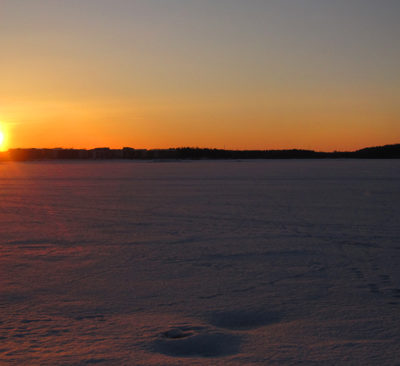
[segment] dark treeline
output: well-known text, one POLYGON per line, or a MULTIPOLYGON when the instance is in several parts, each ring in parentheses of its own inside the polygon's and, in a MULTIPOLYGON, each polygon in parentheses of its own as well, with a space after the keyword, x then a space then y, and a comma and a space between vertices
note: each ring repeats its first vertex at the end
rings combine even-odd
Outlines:
POLYGON ((122 149, 98 148, 88 150, 84 149, 65 149, 61 148, 49 149, 11 149, 6 152, 0 153, 0 160, 30 161, 36 160, 88 159, 86 160, 105 159, 190 159, 194 160, 199 159, 315 159, 338 158, 389 159, 387 158, 400 158, 400 144, 371 147, 351 152, 318 152, 310 150, 293 149, 287 150, 231 150, 187 147, 164 149, 137 149, 126 147, 122 149))

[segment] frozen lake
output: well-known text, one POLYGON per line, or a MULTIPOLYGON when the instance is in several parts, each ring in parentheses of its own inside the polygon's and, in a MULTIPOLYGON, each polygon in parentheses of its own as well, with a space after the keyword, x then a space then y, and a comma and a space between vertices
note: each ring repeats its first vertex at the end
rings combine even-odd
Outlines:
POLYGON ((115 162, 45 162, 0 164, 0 364, 37 365, 327 365, 400 365, 400 160, 306 160, 278 161, 115 162))

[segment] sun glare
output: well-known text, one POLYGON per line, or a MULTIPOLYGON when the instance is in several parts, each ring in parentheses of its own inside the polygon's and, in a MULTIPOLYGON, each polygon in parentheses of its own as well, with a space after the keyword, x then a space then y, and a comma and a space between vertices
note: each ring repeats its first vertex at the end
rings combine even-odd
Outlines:
POLYGON ((3 146, 2 147, 4 140, 4 135, 2 131, 0 131, 0 150, 3 146))

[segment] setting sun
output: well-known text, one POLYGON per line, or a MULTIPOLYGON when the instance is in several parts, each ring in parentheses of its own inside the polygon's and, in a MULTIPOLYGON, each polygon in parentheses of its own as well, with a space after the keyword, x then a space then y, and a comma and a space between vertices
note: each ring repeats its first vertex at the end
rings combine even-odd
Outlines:
POLYGON ((400 0, 0 0, 0 365, 59 365, 66 364, 239 366, 277 364, 400 366, 400 41, 400 0))

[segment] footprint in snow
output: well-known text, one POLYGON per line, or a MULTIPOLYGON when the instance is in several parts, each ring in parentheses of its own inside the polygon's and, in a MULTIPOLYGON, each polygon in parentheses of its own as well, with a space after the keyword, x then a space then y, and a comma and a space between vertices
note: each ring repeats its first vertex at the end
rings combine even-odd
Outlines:
POLYGON ((221 332, 214 332, 202 327, 176 327, 160 334, 157 339, 153 342, 153 348, 155 352, 175 357, 222 357, 238 353, 240 348, 241 337, 234 335, 221 332))

